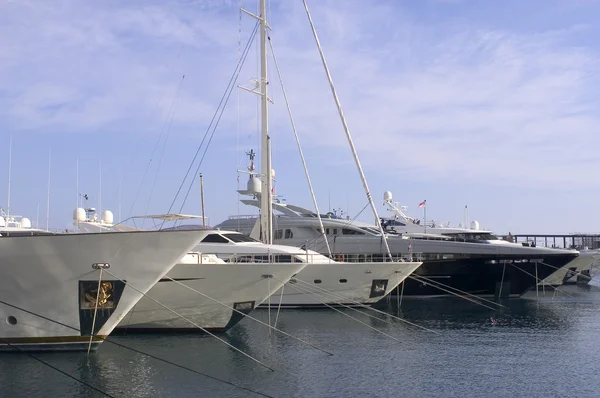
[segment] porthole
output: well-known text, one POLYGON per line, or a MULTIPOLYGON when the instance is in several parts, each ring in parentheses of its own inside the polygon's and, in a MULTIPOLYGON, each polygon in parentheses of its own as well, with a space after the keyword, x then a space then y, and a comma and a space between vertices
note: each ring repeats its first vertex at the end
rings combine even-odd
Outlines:
POLYGON ((8 324, 12 325, 16 325, 17 324, 17 320, 14 316, 10 316, 6 318, 8 319, 6 320, 8 324))
POLYGON ((341 279, 340 278, 339 283, 347 283, 347 279, 341 279))
POLYGON ((323 282, 319 279, 315 279, 314 282, 315 284, 319 284, 323 282))

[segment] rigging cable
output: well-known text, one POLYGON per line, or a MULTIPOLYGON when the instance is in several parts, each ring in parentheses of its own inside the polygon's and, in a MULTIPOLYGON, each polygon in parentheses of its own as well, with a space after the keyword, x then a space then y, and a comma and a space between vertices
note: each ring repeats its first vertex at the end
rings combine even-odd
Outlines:
MULTIPOLYGON (((95 336, 104 342, 112 344, 132 351, 171 365, 197 374, 222 383, 262 396, 270 398, 274 398, 272 396, 237 384, 199 371, 194 369, 168 360, 140 350, 108 339, 107 336, 95 336)), ((48 321, 75 331, 81 333, 80 329, 52 319, 45 316, 28 310, 15 305, 10 304, 0 299, 0 304, 2 304, 34 316, 48 321)))
MULTIPOLYGON (((148 173, 153 160, 154 155, 157 149, 163 134, 164 130, 164 121, 162 127, 148 162, 146 168, 139 185, 135 196, 128 214, 130 218, 132 213, 140 193, 146 177, 148 173)), ((163 99, 167 89, 166 88, 162 93, 156 106, 152 112, 151 116, 155 114, 163 99)), ((177 91, 178 93, 183 77, 178 86, 177 91)), ((180 51, 177 57, 179 57, 180 51)))
POLYGON ((376 222, 382 235, 386 250, 391 261, 392 257, 385 233, 371 194, 355 147, 345 118, 343 112, 332 78, 331 74, 327 65, 323 51, 307 5, 306 0, 303 1, 304 6, 309 22, 320 56, 326 75, 328 79, 332 95, 335 103, 353 156, 362 182, 365 193, 376 219, 376 222))
POLYGON ((18 352, 24 354, 50 368, 62 374, 67 377, 72 379, 85 386, 101 394, 106 397, 115 398, 115 397, 105 392, 82 380, 75 377, 53 365, 49 364, 49 363, 26 351, 25 351, 10 343, 4 339, 0 338, 0 343, 5 344, 11 348, 15 349, 18 352))
MULTIPOLYGON (((200 144, 197 149, 195 154, 171 204, 167 213, 170 213, 192 169, 208 135, 213 128, 210 140, 212 140, 214 133, 219 122, 224 109, 230 97, 237 75, 239 75, 241 68, 248 53, 254 38, 258 29, 259 23, 257 22, 247 43, 243 52, 242 57, 238 62, 225 91, 222 96, 217 108, 209 124, 200 144), (221 111, 219 116, 219 110, 221 111)), ((189 195, 193 181, 193 178, 187 193, 189 195)), ((197 170, 200 168, 204 155, 203 155, 197 170)), ((185 203, 185 198, 182 205, 182 208, 185 203)), ((206 146, 210 145, 210 141, 206 146)), ((198 174, 197 171, 194 175, 198 174)))
POLYGON ((288 112, 289 118, 296 141, 299 153, 303 166, 309 188, 320 226, 320 231, 327 247, 328 254, 331 258, 331 251, 328 240, 325 235, 325 231, 318 205, 308 170, 305 158, 302 149, 296 127, 292 114, 291 109, 284 86, 278 63, 274 52, 270 36, 269 35, 268 40, 275 66, 288 112))

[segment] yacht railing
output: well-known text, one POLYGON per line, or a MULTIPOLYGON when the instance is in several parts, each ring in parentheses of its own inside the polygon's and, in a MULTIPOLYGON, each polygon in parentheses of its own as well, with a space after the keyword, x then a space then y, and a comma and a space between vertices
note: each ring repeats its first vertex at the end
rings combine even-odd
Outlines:
POLYGON ((405 253, 392 255, 391 261, 388 256, 380 254, 333 254, 330 258, 320 254, 301 252, 296 253, 189 253, 188 256, 192 256, 192 260, 187 259, 186 264, 213 264, 217 263, 215 257, 222 261, 235 264, 246 263, 259 263, 263 264, 280 263, 306 263, 313 264, 326 263, 330 260, 338 262, 388 262, 393 261, 398 262, 418 262, 422 261, 423 253, 405 253))
POLYGON ((257 215, 255 214, 253 215, 231 215, 227 218, 230 220, 241 219, 248 219, 257 218, 257 215))

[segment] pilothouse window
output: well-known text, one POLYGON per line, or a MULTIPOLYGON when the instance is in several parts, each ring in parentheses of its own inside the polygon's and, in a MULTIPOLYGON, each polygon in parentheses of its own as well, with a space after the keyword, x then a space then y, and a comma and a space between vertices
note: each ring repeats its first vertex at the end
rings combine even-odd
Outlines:
POLYGON ((200 242, 211 243, 230 243, 230 241, 224 237, 218 234, 211 234, 207 236, 200 242))
POLYGON ((364 235, 364 233, 363 232, 352 229, 343 228, 342 230, 342 234, 345 235, 364 235))
POLYGON ((285 232, 285 239, 289 239, 293 238, 293 233, 290 229, 286 229, 285 232))
POLYGON ((240 234, 223 234, 223 236, 229 239, 234 242, 238 243, 239 242, 258 242, 258 241, 246 235, 240 234))

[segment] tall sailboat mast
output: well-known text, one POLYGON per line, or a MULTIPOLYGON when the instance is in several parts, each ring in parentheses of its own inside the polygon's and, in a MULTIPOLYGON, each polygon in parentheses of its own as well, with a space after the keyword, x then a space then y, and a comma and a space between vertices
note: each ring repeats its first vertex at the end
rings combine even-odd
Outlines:
POLYGON ((268 128, 268 95, 267 56, 267 42, 268 38, 267 31, 268 27, 266 17, 266 0, 260 0, 260 49, 261 71, 260 91, 261 103, 261 168, 262 182, 260 199, 261 201, 261 210, 260 214, 261 226, 261 239, 264 244, 272 244, 273 238, 272 203, 272 175, 270 138, 268 128))

